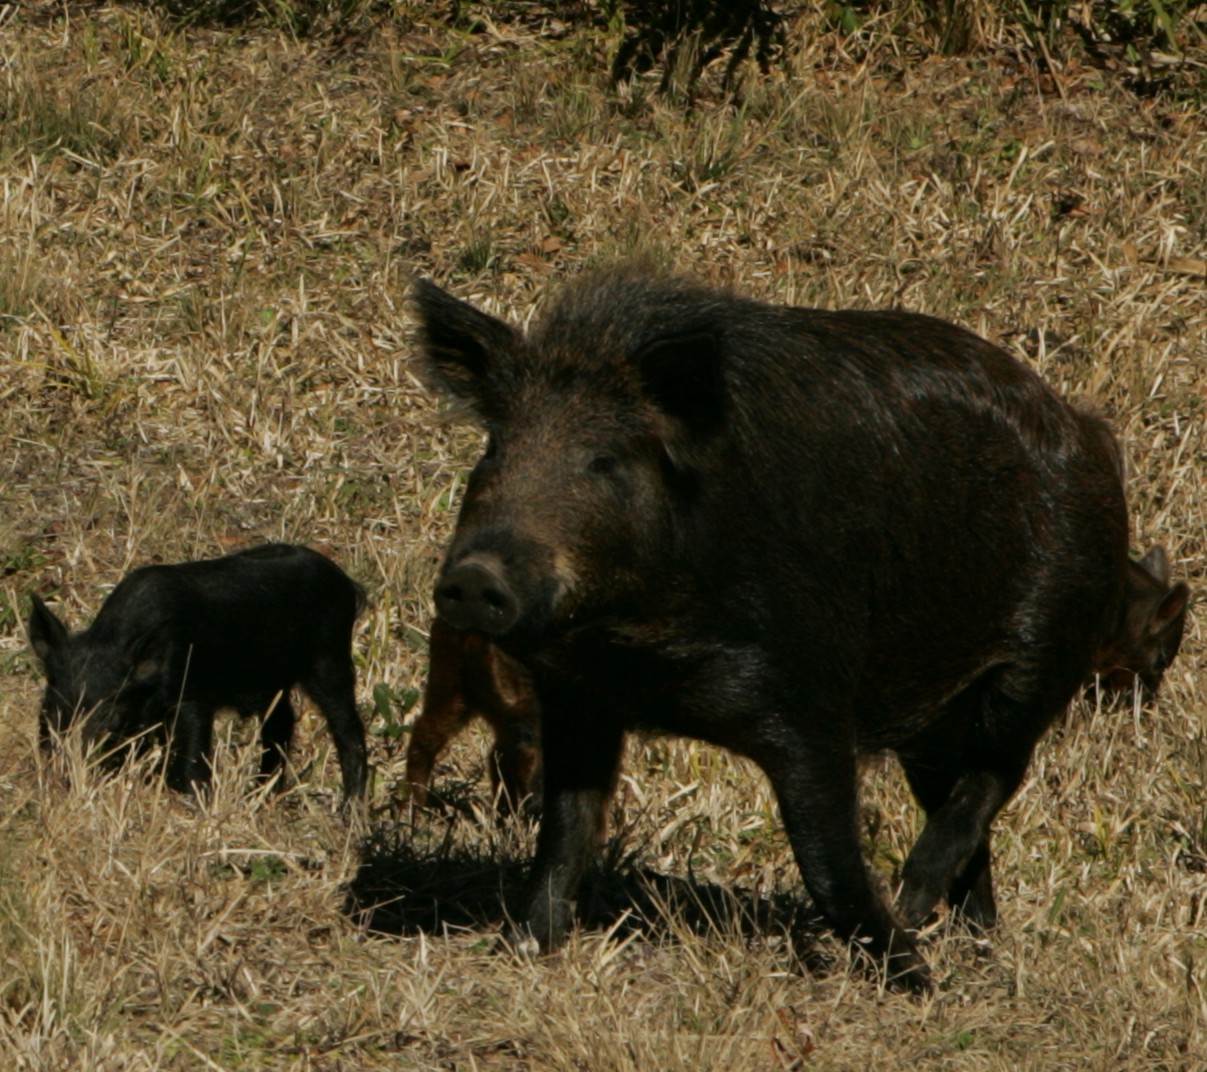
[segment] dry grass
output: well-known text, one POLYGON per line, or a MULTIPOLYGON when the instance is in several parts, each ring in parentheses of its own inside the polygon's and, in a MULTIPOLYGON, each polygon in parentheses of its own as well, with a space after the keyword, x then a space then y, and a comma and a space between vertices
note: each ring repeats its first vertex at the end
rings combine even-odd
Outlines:
MULTIPOLYGON (((787 953, 802 891, 766 785, 746 763, 686 742, 634 742, 617 811, 618 841, 568 951, 533 964, 491 952, 502 904, 532 846, 532 830, 489 823, 482 739, 462 738, 436 776, 450 810, 408 826, 389 807, 401 771, 400 740, 385 732, 423 680, 430 584, 477 434, 444 424, 410 372, 405 284, 419 273, 520 321, 561 276, 638 249, 761 298, 833 306, 898 304, 952 318, 1010 346, 1063 391, 1105 412, 1126 440, 1136 549, 1164 542, 1178 575, 1207 590, 1207 138, 1202 96, 1138 98, 1112 72, 1067 65, 1055 77, 1006 52, 955 60, 904 54, 872 24, 858 43, 830 36, 819 14, 802 15, 795 69, 751 84, 739 108, 711 98, 707 75, 690 112, 661 101, 644 81, 609 95, 606 64, 616 41, 528 4, 521 19, 466 33, 423 17, 430 5, 397 3, 398 20, 367 35, 299 42, 271 31, 170 30, 143 6, 34 0, 0 9, 0 1065, 13 1069, 499 1069, 1200 1068, 1207 1064, 1207 827, 1202 613, 1154 709, 1076 710, 1042 745, 1027 784, 998 824, 1001 927, 985 944, 939 926, 927 944, 941 987, 922 1002, 886 994, 848 972, 845 951, 823 934, 803 967, 787 953), (137 774, 89 778, 71 755, 43 764, 33 738, 39 681, 20 624, 36 588, 81 624, 133 564, 206 555, 270 537, 328 547, 372 592, 357 638, 361 696, 374 733, 374 837, 337 819, 337 774, 326 736, 308 717, 295 753, 297 784, 283 795, 251 796, 246 727, 233 726, 212 802, 194 807, 137 774), (349 910, 349 893, 396 899, 369 916, 349 910)), ((890 883, 919 822, 891 762, 870 764, 864 803, 869 854, 890 883)))

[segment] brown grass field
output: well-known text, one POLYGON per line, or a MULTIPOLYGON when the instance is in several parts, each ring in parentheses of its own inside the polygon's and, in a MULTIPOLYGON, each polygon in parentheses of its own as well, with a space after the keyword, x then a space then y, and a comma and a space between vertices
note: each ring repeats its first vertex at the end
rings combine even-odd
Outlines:
MULTIPOLYGON (((1125 60, 1036 65, 1001 26, 975 54, 941 58, 871 21, 860 38, 838 37, 811 3, 790 28, 797 55, 728 102, 707 70, 691 103, 657 95, 657 71, 613 92, 607 82, 616 29, 559 19, 560 4, 515 4, 512 17, 454 25, 422 3, 397 3, 395 19, 300 40, 264 25, 175 29, 144 3, 0 2, 0 1068, 25 1070, 264 1069, 666 1070, 1207 1069, 1207 790, 1205 612, 1194 617, 1158 702, 1144 708, 1079 702, 1041 744, 1027 782, 995 827, 1001 926, 985 941, 938 921, 925 940, 940 985, 923 1000, 893 994, 850 970, 846 949, 822 932, 798 961, 786 937, 808 906, 767 786, 751 765, 704 746, 660 739, 632 741, 606 860, 566 951, 531 963, 494 950, 504 908, 534 844, 531 826, 491 822, 485 735, 466 733, 436 771, 441 810, 412 818, 401 799, 403 719, 425 677, 431 582, 480 436, 446 421, 415 379, 405 288, 416 274, 522 323, 556 283, 586 266, 638 252, 761 299, 834 307, 899 305, 955 320, 1010 348, 1068 396, 1106 415, 1126 444, 1135 553, 1163 543, 1179 576, 1207 591, 1207 53, 1200 42, 1139 87, 1125 60), (288 790, 254 794, 249 726, 222 720, 215 791, 204 805, 176 797, 139 769, 106 779, 85 771, 76 748, 48 762, 37 753, 35 715, 42 682, 24 632, 32 590, 80 627, 135 564, 209 556, 264 540, 302 541, 328 551, 370 590, 355 646, 375 774, 369 819, 348 824, 338 816, 338 770, 321 720, 305 707, 288 790)), ((868 856, 889 889, 920 822, 892 760, 867 765, 863 806, 868 856)))

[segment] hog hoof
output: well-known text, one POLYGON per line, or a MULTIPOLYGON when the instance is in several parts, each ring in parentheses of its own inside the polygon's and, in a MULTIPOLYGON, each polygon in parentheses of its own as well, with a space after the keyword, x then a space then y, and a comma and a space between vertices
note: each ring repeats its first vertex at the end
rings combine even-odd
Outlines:
POLYGON ((970 893, 963 903, 954 908, 954 914, 967 928, 973 935, 984 935, 995 928, 997 921, 997 909, 991 896, 987 902, 983 898, 970 893))
POLYGON ((931 992, 934 986, 929 966, 910 936, 897 929, 892 935, 888 952, 869 948, 869 941, 856 939, 851 944, 853 967, 871 980, 880 983, 889 991, 921 995, 931 992))
POLYGON ((530 959, 538 957, 542 952, 540 944, 534 935, 525 927, 517 927, 508 929, 503 935, 500 948, 509 950, 518 956, 530 959))
POLYGON ((516 943, 515 947, 518 954, 525 957, 534 958, 541 953, 539 942, 535 938, 530 935, 516 943))
POLYGON ((891 990, 919 995, 929 994, 934 988, 933 978, 929 967, 916 949, 893 954, 888 958, 885 984, 891 990))
POLYGON ((943 891, 929 888, 921 882, 914 879, 906 870, 907 874, 898 897, 897 906, 897 917, 910 929, 917 929, 923 926, 930 917, 938 904, 943 898, 943 891))

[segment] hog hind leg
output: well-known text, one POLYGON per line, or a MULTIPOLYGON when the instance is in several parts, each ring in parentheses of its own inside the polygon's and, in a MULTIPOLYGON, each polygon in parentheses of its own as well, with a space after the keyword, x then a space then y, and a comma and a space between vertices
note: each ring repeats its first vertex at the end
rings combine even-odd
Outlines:
POLYGON ((405 781, 409 787, 411 803, 418 808, 426 807, 433 770, 437 759, 452 738, 458 735, 472 719, 474 712, 466 702, 463 688, 461 661, 455 650, 448 659, 438 660, 433 639, 433 655, 421 713, 412 725, 406 756, 405 781))
POLYGON ((261 756, 258 779, 266 782, 280 771, 288 757, 296 721, 296 713, 291 701, 289 689, 267 698, 262 709, 266 711, 260 732, 261 756))
POLYGON ((505 706, 501 705, 498 711, 485 706, 482 713, 494 729, 496 737, 491 756, 491 776, 501 818, 514 813, 539 789, 541 758, 539 716, 534 698, 528 697, 518 703, 505 706))
POLYGON ((355 670, 349 653, 338 658, 320 657, 299 683, 306 693, 322 711, 336 748, 341 771, 345 802, 364 799, 368 774, 364 726, 355 703, 355 670))
MULTIPOLYGON (((944 720, 938 730, 912 742, 898 754, 912 793, 929 818, 939 812, 948 801, 963 769, 964 755, 963 736, 958 721, 944 720)), ((975 930, 984 931, 995 926, 997 916, 993 888, 989 839, 987 834, 946 889, 946 899, 953 911, 975 930)), ((913 926, 921 925, 925 918, 910 918, 907 914, 906 919, 913 926)))
MULTIPOLYGON (((905 863, 898 907, 907 924, 916 925, 925 920, 945 895, 957 904, 963 901, 965 914, 976 925, 991 925, 996 919, 989 860, 990 829, 992 821, 1020 786, 1036 743, 1054 719, 1064 710, 1080 683, 1079 677, 1062 672, 1046 676, 1035 672, 1034 667, 1001 667, 983 689, 975 725, 969 727, 957 769, 948 769, 943 776, 952 782, 941 804, 937 789, 923 790, 928 799, 919 799, 928 812, 927 824, 905 863)), ((923 780, 923 773, 916 768, 910 784, 923 780)))

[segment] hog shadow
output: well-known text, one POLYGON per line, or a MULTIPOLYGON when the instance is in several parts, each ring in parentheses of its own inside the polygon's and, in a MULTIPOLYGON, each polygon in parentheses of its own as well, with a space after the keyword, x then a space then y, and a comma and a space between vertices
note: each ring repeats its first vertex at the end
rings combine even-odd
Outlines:
MULTIPOLYGON (((407 824, 376 826, 360 845, 360 864, 346 888, 344 912, 370 933, 393 938, 442 933, 446 929, 497 929, 505 917, 505 906, 520 897, 526 868, 526 860, 450 846, 450 836, 433 845, 434 838, 418 837, 407 824)), ((451 835, 452 822, 445 829, 451 835)))
MULTIPOLYGON (((578 926, 585 932, 674 944, 689 935, 706 939, 739 937, 746 945, 783 947, 811 973, 827 974, 836 964, 820 937, 828 933, 809 901, 788 893, 761 894, 750 889, 660 873, 616 852, 614 842, 602 862, 585 876, 577 911, 578 926)), ((369 933, 386 938, 442 934, 445 930, 475 930, 493 943, 522 900, 530 859, 526 856, 490 854, 444 843, 433 847, 402 825, 374 829, 361 845, 361 864, 347 886, 344 911, 369 933)))

